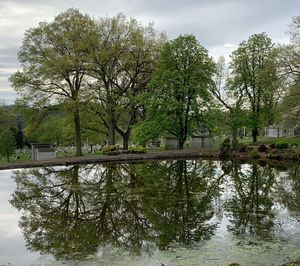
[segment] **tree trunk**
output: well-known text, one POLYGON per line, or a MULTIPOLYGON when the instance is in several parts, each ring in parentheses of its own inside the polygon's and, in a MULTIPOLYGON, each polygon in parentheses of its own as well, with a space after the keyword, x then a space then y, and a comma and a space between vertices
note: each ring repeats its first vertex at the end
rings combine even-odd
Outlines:
POLYGON ((237 138, 238 132, 237 128, 233 128, 232 131, 232 147, 234 151, 237 147, 237 141, 238 143, 237 138))
POLYGON ((76 148, 76 156, 82 156, 81 141, 81 131, 80 122, 79 111, 78 109, 73 113, 74 117, 75 131, 76 148))
POLYGON ((108 145, 115 145, 115 125, 113 121, 109 121, 108 136, 108 145))
POLYGON ((184 141, 178 141, 178 149, 181 150, 183 149, 184 145, 184 141))
POLYGON ((129 135, 127 134, 125 134, 122 136, 123 140, 123 150, 128 150, 129 142, 129 135))
POLYGON ((259 128, 253 128, 252 132, 253 142, 253 143, 257 143, 258 129, 259 128))
POLYGON ((127 128, 127 130, 125 132, 120 128, 116 125, 115 128, 118 134, 122 137, 123 145, 123 150, 128 150, 130 136, 131 134, 131 127, 127 128))

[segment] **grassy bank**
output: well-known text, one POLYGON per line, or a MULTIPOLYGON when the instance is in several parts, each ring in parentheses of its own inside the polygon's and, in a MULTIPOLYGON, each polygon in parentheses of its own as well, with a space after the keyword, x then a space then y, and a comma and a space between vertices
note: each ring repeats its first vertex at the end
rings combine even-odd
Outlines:
MULTIPOLYGON (((266 144, 275 144, 280 142, 283 143, 288 143, 289 146, 295 145, 298 146, 298 150, 300 150, 300 136, 281 137, 277 138, 271 137, 259 136, 258 138, 258 142, 266 144)), ((222 143, 226 137, 217 137, 214 142, 213 147, 217 149, 219 149, 220 148, 222 143)), ((250 144, 253 143, 252 138, 253 137, 246 137, 242 138, 238 138, 238 143, 246 144, 250 144)))
MULTIPOLYGON (((31 160, 31 159, 30 155, 25 154, 21 154, 18 159, 14 154, 10 159, 10 162, 22 162, 26 161, 31 160)), ((6 164, 7 162, 7 161, 6 157, 0 157, 0 164, 6 164)))
MULTIPOLYGON (((293 149, 299 152, 300 152, 300 137, 299 136, 295 137, 281 137, 279 138, 261 137, 258 138, 258 142, 266 144, 275 144, 280 142, 289 144, 290 147, 293 146, 293 149)), ((16 165, 26 163, 30 164, 31 162, 30 154, 21 154, 19 158, 16 158, 16 156, 12 156, 10 163, 16 165)), ((220 137, 215 139, 213 148, 206 151, 204 150, 204 154, 210 154, 210 153, 214 154, 218 154, 220 146, 225 137, 220 137)), ((75 153, 71 153, 65 154, 62 152, 58 152, 56 160, 60 160, 69 159, 75 158, 75 153)), ((146 153, 162 153, 165 151, 163 147, 157 148, 149 148, 146 153)), ((95 153, 97 154, 84 154, 83 158, 90 157, 105 157, 100 150, 95 153)), ((252 144, 252 137, 246 137, 242 139, 238 139, 239 143, 246 144, 252 144)), ((3 156, 0 160, 0 165, 7 165, 7 160, 3 156)), ((251 155, 245 153, 244 158, 251 157, 251 155)), ((187 152, 192 151, 188 148, 184 150, 187 152)), ((198 152, 203 152, 203 150, 199 148, 198 152)))
MULTIPOLYGON (((289 144, 289 146, 294 145, 296 144, 299 148, 300 146, 300 136, 292 136, 288 137, 280 137, 276 138, 266 137, 258 137, 258 142, 261 142, 265 144, 275 144, 279 142, 284 142, 289 144)), ((246 137, 238 140, 239 142, 244 144, 248 144, 252 143, 252 138, 250 137, 246 137)))

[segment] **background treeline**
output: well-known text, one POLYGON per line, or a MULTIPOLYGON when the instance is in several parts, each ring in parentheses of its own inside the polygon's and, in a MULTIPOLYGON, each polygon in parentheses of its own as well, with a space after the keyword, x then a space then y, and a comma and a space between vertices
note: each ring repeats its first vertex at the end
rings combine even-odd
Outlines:
POLYGON ((275 45, 266 33, 254 34, 240 44, 232 54, 230 63, 226 63, 224 57, 220 57, 216 62, 209 56, 207 51, 193 35, 181 35, 173 40, 168 40, 165 34, 155 31, 153 24, 144 26, 132 18, 127 18, 121 14, 111 18, 93 18, 74 9, 70 9, 56 16, 53 22, 41 22, 38 27, 27 30, 18 56, 22 69, 11 76, 10 82, 21 97, 16 101, 16 111, 12 112, 6 108, 1 108, 0 119, 1 127, 13 129, 16 141, 19 135, 24 134, 28 142, 36 141, 53 142, 64 145, 76 144, 76 155, 81 155, 82 141, 88 139, 91 143, 114 144, 121 141, 125 150, 131 142, 145 145, 150 141, 154 141, 167 134, 175 134, 181 149, 191 136, 201 129, 206 128, 211 135, 232 134, 232 146, 236 146, 238 133, 242 127, 250 131, 254 142, 265 126, 283 122, 290 126, 299 124, 300 104, 299 76, 300 72, 300 17, 294 17, 289 28, 290 44, 275 45), (19 117, 21 121, 9 124, 19 117), (11 112, 15 118, 11 120, 11 112))

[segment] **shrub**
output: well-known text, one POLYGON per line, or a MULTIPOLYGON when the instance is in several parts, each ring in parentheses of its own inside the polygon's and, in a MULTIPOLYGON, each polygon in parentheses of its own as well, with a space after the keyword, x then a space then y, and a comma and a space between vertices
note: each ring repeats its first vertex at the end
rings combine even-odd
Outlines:
POLYGON ((237 148, 238 151, 241 152, 246 152, 247 150, 247 145, 246 145, 242 143, 238 143, 237 148))
POLYGON ((1 155, 6 157, 7 161, 8 163, 10 159, 10 158, 15 152, 16 146, 16 142, 11 130, 7 128, 0 128, 0 158, 1 156, 1 155))
POLYGON ((108 145, 110 146, 106 146, 102 149, 102 153, 105 155, 115 155, 120 154, 119 147, 119 145, 108 145))
POLYGON ((284 142, 277 142, 275 145, 276 148, 279 149, 288 149, 289 147, 288 143, 284 142))
POLYGON ((130 148, 129 146, 128 152, 131 153, 144 153, 146 152, 146 148, 141 146, 131 146, 130 148))
POLYGON ((252 151, 251 149, 250 156, 252 158, 260 158, 260 157, 259 153, 257 149, 253 149, 252 151))
POLYGON ((263 153, 267 151, 268 151, 268 147, 263 144, 262 144, 258 147, 258 151, 260 152, 264 152, 263 153))
POLYGON ((298 148, 298 144, 296 143, 292 143, 291 142, 290 147, 294 149, 298 148))
POLYGON ((230 150, 230 139, 228 138, 226 138, 221 145, 221 154, 224 155, 228 154, 228 153, 230 150))

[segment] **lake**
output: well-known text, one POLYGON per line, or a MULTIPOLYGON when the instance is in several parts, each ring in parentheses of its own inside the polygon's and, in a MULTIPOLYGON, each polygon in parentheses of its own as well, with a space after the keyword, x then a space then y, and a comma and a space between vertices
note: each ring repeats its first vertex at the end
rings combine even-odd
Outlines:
POLYGON ((228 265, 235 262, 244 265, 281 265, 289 261, 300 260, 300 169, 299 164, 272 165, 260 162, 209 161, 196 159, 183 161, 154 161, 125 164, 112 164, 78 165, 62 167, 50 167, 0 171, 0 265, 171 265, 228 265))

